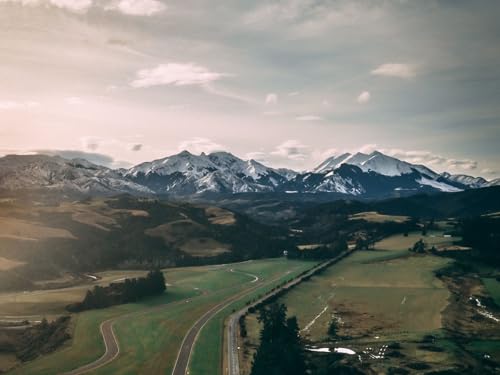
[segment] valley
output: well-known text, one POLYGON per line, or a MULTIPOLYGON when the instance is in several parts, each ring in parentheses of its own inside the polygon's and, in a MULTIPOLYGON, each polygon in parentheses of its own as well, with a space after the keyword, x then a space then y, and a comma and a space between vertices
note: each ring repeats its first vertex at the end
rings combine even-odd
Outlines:
POLYGON ((345 258, 273 297, 265 298, 233 326, 238 344, 238 367, 241 374, 250 374, 253 356, 260 344, 259 312, 274 304, 284 304, 290 316, 296 317, 307 365, 314 373, 327 374, 330 369, 348 368, 365 374, 392 373, 399 367, 410 373, 479 368, 487 375, 497 367, 500 311, 498 303, 498 268, 497 237, 498 187, 491 188, 372 201, 332 200, 320 196, 242 195, 204 200, 194 198, 187 201, 125 195, 48 201, 38 196, 20 198, 13 194, 0 202, 2 227, 0 231, 1 288, 0 295, 0 368, 14 374, 124 374, 128 373, 225 374, 229 365, 227 331, 232 315, 321 263, 348 253, 345 258), (149 269, 161 268, 168 288, 163 294, 113 306, 70 313, 67 306, 84 300, 89 290, 145 276, 149 269), (69 336, 64 341, 61 331, 50 339, 49 348, 33 347, 28 361, 21 354, 22 333, 55 321, 66 316, 67 326, 61 326, 69 336), (333 347, 357 353, 328 353, 333 347), (335 334, 329 333, 333 321, 335 334))

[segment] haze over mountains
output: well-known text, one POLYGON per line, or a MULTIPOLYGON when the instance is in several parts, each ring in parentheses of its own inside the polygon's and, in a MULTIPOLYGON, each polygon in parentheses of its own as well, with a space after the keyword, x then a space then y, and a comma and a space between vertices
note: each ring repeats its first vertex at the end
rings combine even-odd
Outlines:
POLYGON ((168 195, 183 196, 209 194, 265 193, 335 193, 362 197, 379 198, 401 195, 409 195, 421 192, 455 192, 468 189, 500 185, 500 180, 488 181, 484 178, 445 173, 439 174, 424 165, 415 165, 386 155, 377 151, 367 154, 361 153, 332 156, 311 171, 297 172, 286 169, 275 169, 253 160, 243 160, 227 152, 194 155, 186 150, 178 154, 140 164, 129 169, 114 170, 79 159, 67 160, 57 156, 37 155, 10 155, 0 158, 0 190, 8 191, 19 190, 43 190, 68 194, 105 195, 128 193, 139 195, 168 195))

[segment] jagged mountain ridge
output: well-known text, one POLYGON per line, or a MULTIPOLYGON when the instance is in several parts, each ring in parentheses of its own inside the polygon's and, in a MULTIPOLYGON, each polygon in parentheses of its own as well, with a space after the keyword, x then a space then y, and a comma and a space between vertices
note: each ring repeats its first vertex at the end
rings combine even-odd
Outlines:
POLYGON ((114 170, 94 164, 82 159, 67 160, 57 156, 35 155, 10 155, 0 159, 0 190, 38 189, 94 195, 110 195, 120 193, 129 193, 137 195, 147 195, 162 194, 184 196, 208 193, 218 193, 222 194, 271 192, 284 193, 336 193, 377 198, 398 195, 409 195, 421 192, 451 192, 494 185, 500 183, 463 175, 439 174, 422 165, 415 165, 383 154, 377 151, 370 154, 344 154, 329 158, 312 171, 299 173, 288 169, 275 169, 253 160, 243 160, 227 152, 194 155, 186 150, 178 154, 149 162, 142 163, 129 169, 114 170))
POLYGON ((23 190, 33 190, 44 189, 60 193, 71 193, 91 195, 113 195, 119 193, 127 193, 147 195, 155 193, 145 186, 137 184, 129 179, 125 179, 118 171, 94 164, 83 159, 76 159, 68 160, 58 156, 36 155, 8 155, 0 159, 0 189, 12 191, 23 190))

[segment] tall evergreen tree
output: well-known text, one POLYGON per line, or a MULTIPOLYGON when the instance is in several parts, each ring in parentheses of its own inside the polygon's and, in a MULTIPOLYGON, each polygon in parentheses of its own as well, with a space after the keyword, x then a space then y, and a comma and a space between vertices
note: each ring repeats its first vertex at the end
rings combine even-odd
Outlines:
POLYGON ((263 328, 261 331, 261 343, 254 357, 251 375, 303 375, 306 371, 305 359, 302 346, 299 335, 299 328, 296 317, 286 318, 286 306, 282 304, 279 305, 275 304, 267 308, 262 310, 259 319, 263 324, 263 328))

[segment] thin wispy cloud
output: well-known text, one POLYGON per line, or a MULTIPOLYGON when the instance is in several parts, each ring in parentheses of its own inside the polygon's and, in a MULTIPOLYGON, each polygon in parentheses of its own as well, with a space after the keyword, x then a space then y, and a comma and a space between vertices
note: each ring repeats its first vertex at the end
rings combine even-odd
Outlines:
POLYGON ((319 121, 323 120, 323 118, 319 116, 315 115, 301 115, 303 116, 298 116, 297 115, 296 120, 301 121, 319 121))
POLYGON ((5 110, 27 109, 31 109, 36 108, 41 106, 40 102, 34 101, 23 101, 3 100, 5 101, 0 100, 0 111, 5 110))
POLYGON ((71 12, 78 13, 83 13, 87 12, 89 8, 93 6, 94 3, 93 0, 0 0, 0 3, 6 3, 17 4, 21 6, 32 7, 37 6, 52 7, 67 10, 71 12))
POLYGON ((48 8, 56 8, 79 14, 87 13, 92 8, 108 11, 116 11, 125 15, 136 16, 151 16, 162 12, 168 7, 159 0, 110 0, 106 1, 100 0, 0 0, 0 3, 9 3, 29 7, 42 6, 48 8))
POLYGON ((224 74, 212 71, 206 67, 191 63, 169 63, 165 64, 161 64, 154 68, 139 70, 136 74, 136 78, 130 82, 130 86, 137 88, 143 88, 155 86, 169 85, 178 86, 203 85, 216 81, 222 78, 224 74))
POLYGON ((74 96, 72 97, 67 97, 65 98, 65 102, 70 105, 80 105, 84 103, 83 99, 79 97, 74 96))
POLYGON ((195 154, 199 154, 203 152, 206 153, 225 150, 224 146, 208 138, 200 137, 193 137, 195 138, 188 139, 179 143, 178 147, 178 151, 182 151, 187 150, 195 154))
POLYGON ((396 63, 387 63, 381 65, 375 69, 370 72, 374 75, 383 76, 401 78, 407 79, 415 77, 417 74, 416 67, 410 64, 396 63))

